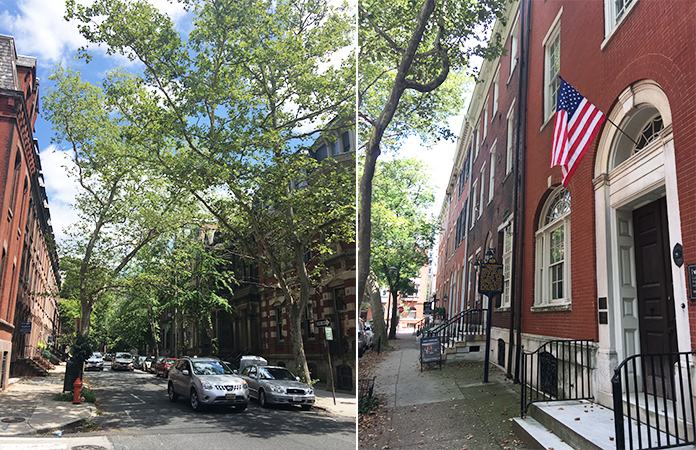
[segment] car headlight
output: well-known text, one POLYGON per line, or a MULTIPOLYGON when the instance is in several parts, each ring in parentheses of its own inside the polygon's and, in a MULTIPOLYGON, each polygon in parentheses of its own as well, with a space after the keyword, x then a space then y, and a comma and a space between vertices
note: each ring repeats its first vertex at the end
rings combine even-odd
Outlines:
POLYGON ((307 395, 314 395, 314 391, 313 389, 309 389, 307 392, 307 395))
POLYGON ((283 393, 283 388, 280 387, 275 385, 269 385, 269 389, 270 388, 272 392, 281 393, 283 393))
POLYGON ((203 389, 208 390, 210 390, 214 387, 209 382, 201 381, 201 385, 203 389))
POLYGON ((242 380, 242 388, 246 390, 248 390, 249 389, 248 384, 246 381, 247 380, 242 380))

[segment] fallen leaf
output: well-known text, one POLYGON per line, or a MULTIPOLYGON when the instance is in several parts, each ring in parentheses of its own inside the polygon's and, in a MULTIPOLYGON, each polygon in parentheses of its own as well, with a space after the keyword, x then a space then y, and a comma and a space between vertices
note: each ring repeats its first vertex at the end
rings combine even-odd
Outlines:
POLYGON ((468 436, 467 434, 467 439, 469 440, 473 438, 473 435, 469 434, 468 436))
POLYGON ((614 437, 610 437, 610 439, 609 437, 610 441, 614 441, 614 437))
POLYGON ((578 421, 580 420, 580 417, 576 417, 575 420, 578 421))

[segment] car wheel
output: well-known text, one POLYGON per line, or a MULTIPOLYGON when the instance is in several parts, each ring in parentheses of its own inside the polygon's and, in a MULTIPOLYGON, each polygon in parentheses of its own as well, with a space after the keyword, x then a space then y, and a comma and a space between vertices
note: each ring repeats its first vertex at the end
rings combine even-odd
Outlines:
POLYGON ((175 392, 173 387, 173 383, 170 382, 168 386, 168 396, 171 402, 174 403, 178 400, 179 395, 175 392))
POLYGON ((311 405, 307 405, 303 404, 304 405, 301 405, 302 410, 307 411, 311 409, 311 405))
POLYGON ((202 405, 200 404, 197 392, 194 387, 191 389, 190 398, 190 403, 193 410, 197 412, 201 410, 202 405))
POLYGON ((248 404, 246 402, 245 404, 239 405, 235 405, 235 409, 238 411, 243 411, 247 409, 248 404))
POLYGON ((261 407, 266 408, 268 407, 268 405, 265 393, 261 388, 258 393, 258 400, 261 407))

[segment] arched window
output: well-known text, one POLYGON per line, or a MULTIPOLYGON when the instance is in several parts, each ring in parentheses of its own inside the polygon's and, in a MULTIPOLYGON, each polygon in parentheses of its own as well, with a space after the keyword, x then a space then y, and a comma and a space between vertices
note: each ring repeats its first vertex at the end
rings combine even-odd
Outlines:
POLYGON ((556 309, 565 310, 570 309, 570 242, 570 222, 571 200, 569 191, 562 187, 558 187, 552 192, 545 205, 536 235, 536 267, 535 300, 533 309, 556 309))
POLYGON ((644 103, 636 107, 624 118, 619 126, 626 134, 621 133, 617 135, 614 144, 613 156, 610 160, 610 164, 609 171, 620 165, 637 153, 647 148, 660 134, 664 127, 663 119, 659 112, 654 106, 644 103))

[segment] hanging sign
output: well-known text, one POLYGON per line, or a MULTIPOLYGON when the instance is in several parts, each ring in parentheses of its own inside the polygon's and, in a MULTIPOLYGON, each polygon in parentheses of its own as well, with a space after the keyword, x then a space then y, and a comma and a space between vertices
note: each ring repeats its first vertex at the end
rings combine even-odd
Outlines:
POLYGON ((495 259, 491 258, 489 261, 481 264, 478 291, 483 294, 490 298, 503 292, 503 265, 497 263, 495 259))
POLYGON ((21 322, 20 325, 20 334, 31 334, 31 330, 32 322, 21 322))

